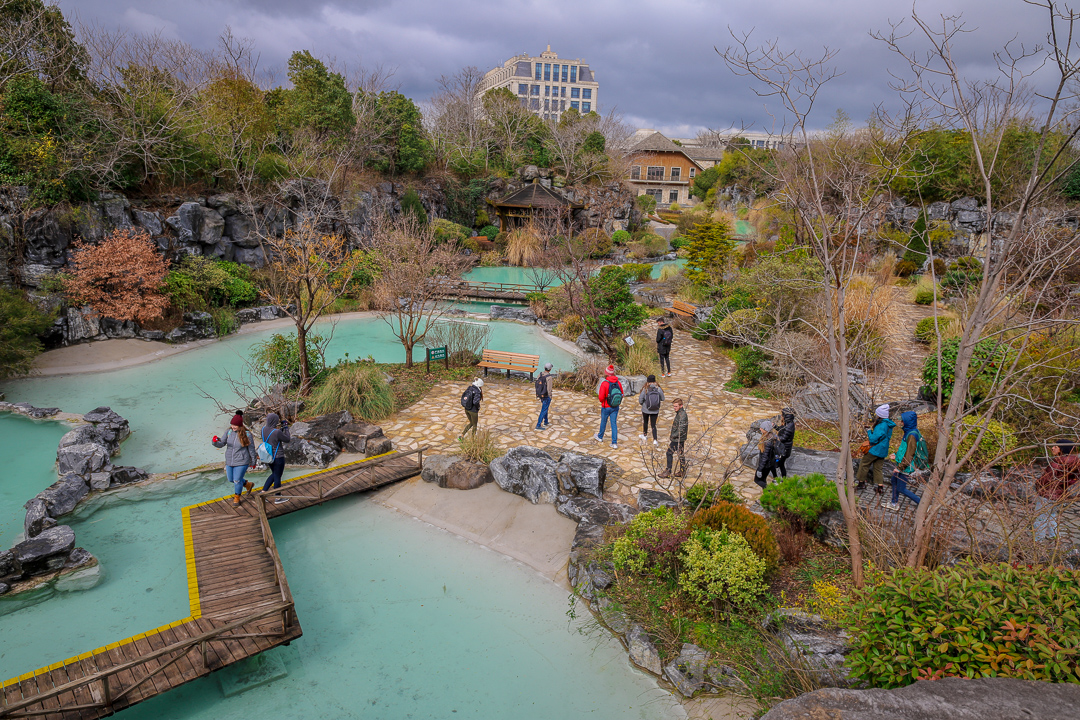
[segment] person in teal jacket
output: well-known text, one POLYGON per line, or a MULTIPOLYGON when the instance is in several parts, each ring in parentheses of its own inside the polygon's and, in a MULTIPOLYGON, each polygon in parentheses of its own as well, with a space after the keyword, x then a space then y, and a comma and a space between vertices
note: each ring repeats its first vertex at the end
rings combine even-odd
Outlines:
POLYGON ((884 492, 883 464, 888 453, 895 424, 889 417, 890 408, 888 404, 884 404, 875 409, 876 420, 875 425, 866 432, 871 445, 869 452, 860 459, 856 475, 857 484, 855 489, 862 490, 866 485, 867 474, 872 471, 876 486, 874 491, 880 494, 884 492))
POLYGON ((894 458, 896 468, 891 479, 892 487, 891 501, 884 501, 883 506, 891 510, 900 510, 899 496, 903 495, 917 505, 921 502, 921 498, 907 488, 913 474, 923 472, 927 466, 926 447, 917 425, 917 413, 908 411, 901 414, 903 438, 894 458), (924 443, 920 450, 920 442, 924 443))

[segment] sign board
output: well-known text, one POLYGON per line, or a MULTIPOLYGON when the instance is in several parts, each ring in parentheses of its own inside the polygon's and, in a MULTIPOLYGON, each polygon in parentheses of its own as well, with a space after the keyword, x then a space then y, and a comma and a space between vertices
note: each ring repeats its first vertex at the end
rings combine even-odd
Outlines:
POLYGON ((449 369, 448 358, 448 349, 447 345, 442 347, 434 348, 426 348, 426 363, 427 371, 430 372, 430 364, 431 360, 442 360, 446 369, 449 369))
POLYGON ((624 342, 629 346, 631 347, 635 345, 635 341, 634 340, 631 336, 628 336, 624 338, 624 342))

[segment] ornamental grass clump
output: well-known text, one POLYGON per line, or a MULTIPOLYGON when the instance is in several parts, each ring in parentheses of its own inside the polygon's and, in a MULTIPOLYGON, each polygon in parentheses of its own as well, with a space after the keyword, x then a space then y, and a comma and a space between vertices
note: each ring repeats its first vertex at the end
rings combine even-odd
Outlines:
POLYGON ((850 633, 852 649, 845 662, 854 677, 873 687, 893 688, 908 685, 919 679, 1005 677, 1047 682, 1080 683, 1080 571, 1046 566, 1014 566, 1002 563, 980 565, 966 562, 945 569, 901 568, 868 588, 852 608, 850 633))
POLYGON ((381 370, 372 363, 351 363, 342 365, 328 372, 328 376, 313 390, 307 408, 314 416, 346 410, 354 417, 372 423, 377 422, 389 416, 394 410, 393 394, 381 370))

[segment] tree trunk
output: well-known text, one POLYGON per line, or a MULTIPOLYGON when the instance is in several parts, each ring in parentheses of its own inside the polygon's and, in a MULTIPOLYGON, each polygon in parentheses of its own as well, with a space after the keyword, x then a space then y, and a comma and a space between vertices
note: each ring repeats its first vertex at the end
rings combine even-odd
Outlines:
POLYGON ((405 364, 406 368, 413 368, 413 355, 414 341, 410 340, 404 340, 402 341, 406 351, 406 357, 405 364))
POLYGON ((297 336, 299 363, 300 379, 300 392, 301 396, 305 396, 309 393, 311 383, 309 361, 306 344, 306 340, 307 328, 301 323, 297 323, 297 336))

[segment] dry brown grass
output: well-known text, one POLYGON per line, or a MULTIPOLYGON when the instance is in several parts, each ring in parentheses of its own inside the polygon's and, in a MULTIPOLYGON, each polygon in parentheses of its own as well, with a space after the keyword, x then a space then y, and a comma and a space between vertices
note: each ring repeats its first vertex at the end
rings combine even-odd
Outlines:
POLYGON ((543 241, 539 234, 530 228, 523 228, 512 231, 508 236, 508 242, 506 250, 506 256, 509 263, 514 266, 527 267, 535 264, 540 258, 543 252, 543 241))

